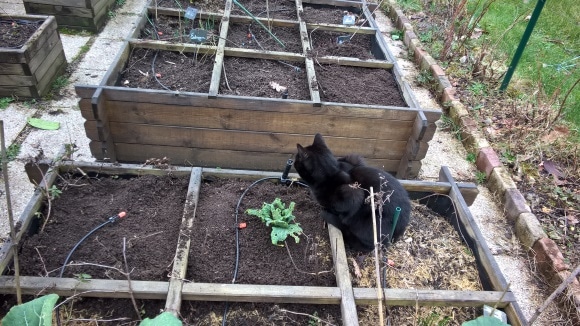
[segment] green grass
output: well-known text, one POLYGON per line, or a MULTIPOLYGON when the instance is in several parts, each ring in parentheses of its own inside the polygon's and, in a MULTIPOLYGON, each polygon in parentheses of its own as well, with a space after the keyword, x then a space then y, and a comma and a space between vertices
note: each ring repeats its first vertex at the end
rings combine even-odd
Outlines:
MULTIPOLYGON (((580 77, 580 20, 580 2, 576 0, 558 0, 556 1, 547 1, 540 16, 521 58, 510 85, 519 84, 528 85, 529 89, 536 89, 540 81, 549 97, 557 89, 561 89, 560 100, 564 95, 580 77)), ((501 0, 493 3, 487 13, 483 18, 480 25, 488 34, 488 38, 494 44, 513 22, 516 17, 523 13, 531 14, 537 1, 530 1, 526 4, 521 0, 501 0)), ((503 52, 508 58, 505 66, 509 65, 525 29, 528 21, 524 20, 513 27, 503 38, 493 50, 503 52)), ((576 86, 567 100, 565 114, 567 119, 580 127, 580 86, 576 86)), ((474 5, 478 0, 470 0, 470 4, 474 5)))
POLYGON ((10 103, 14 101, 14 99, 10 97, 2 97, 4 98, 0 98, 0 109, 6 109, 9 105, 10 103))

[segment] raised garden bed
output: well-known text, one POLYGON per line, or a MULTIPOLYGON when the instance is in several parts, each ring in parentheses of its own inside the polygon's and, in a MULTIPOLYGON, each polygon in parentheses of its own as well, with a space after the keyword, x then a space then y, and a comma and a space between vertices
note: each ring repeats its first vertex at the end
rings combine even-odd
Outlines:
POLYGON ((53 81, 65 70, 67 63, 55 18, 51 16, 38 16, 34 15, 12 16, 0 15, 0 97, 37 98, 41 98, 49 92, 53 81))
POLYGON ((27 0, 23 0, 25 9, 28 14, 35 14, 50 15, 55 17, 59 27, 64 27, 72 29, 83 30, 94 32, 99 32, 108 17, 108 13, 115 3, 115 0, 27 0))
MULTIPOLYGON (((80 278, 23 276, 20 281, 23 295, 36 295, 46 290, 64 296, 72 296, 129 299, 131 293, 142 305, 144 300, 165 300, 165 309, 190 321, 211 318, 220 322, 220 303, 231 302, 231 311, 235 314, 256 316, 256 321, 275 312, 277 317, 286 318, 292 316, 289 311, 312 314, 316 311, 318 316, 341 322, 345 325, 358 325, 359 317, 363 325, 370 315, 365 306, 376 305, 376 292, 374 288, 354 287, 349 271, 349 264, 340 232, 332 226, 328 228, 328 235, 318 235, 319 239, 326 238, 331 248, 330 258, 335 279, 329 282, 315 277, 309 281, 312 285, 297 284, 275 280, 262 281, 250 275, 269 274, 270 268, 268 264, 240 268, 240 280, 247 279, 247 284, 232 283, 233 260, 228 269, 212 269, 208 262, 196 265, 195 260, 200 258, 208 244, 216 245, 215 251, 223 254, 225 260, 232 257, 233 247, 228 254, 216 244, 221 239, 213 237, 227 232, 234 238, 235 212, 230 210, 250 182, 266 177, 272 178, 266 189, 256 189, 255 195, 266 193, 268 198, 258 197, 252 199, 251 189, 246 193, 248 201, 243 200, 243 208, 254 206, 260 201, 270 201, 273 196, 289 196, 285 200, 300 200, 305 209, 300 214, 317 209, 309 205, 306 189, 275 185, 283 173, 201 168, 171 168, 159 169, 134 165, 73 162, 61 163, 47 173, 41 188, 51 188, 57 177, 79 172, 78 180, 97 175, 114 181, 132 176, 159 175, 163 178, 188 179, 189 183, 184 205, 179 235, 176 243, 173 263, 165 280, 133 280, 129 283, 126 279, 93 279, 89 282, 80 278), (211 224, 214 229, 195 224, 203 219, 212 219, 210 207, 202 207, 215 205, 214 219, 228 215, 224 221, 211 224), (198 273, 201 268, 220 276, 214 278, 217 283, 207 283, 198 273), (216 301, 204 311, 201 301, 216 301), (340 306, 340 315, 332 308, 340 306), (224 205, 225 211, 220 211, 219 205, 224 205), (239 306, 233 302, 248 302, 239 306), (300 307, 285 305, 300 303, 300 307), (321 305, 328 305, 328 309, 321 309, 321 305), (237 180, 230 184, 225 180, 237 180)), ((407 288, 385 288, 385 304, 389 306, 429 306, 480 307, 484 304, 495 305, 506 311, 512 325, 520 325, 522 318, 512 292, 502 293, 507 285, 474 222, 467 207, 478 192, 473 184, 456 184, 446 168, 442 168, 441 182, 401 181, 411 197, 428 208, 440 214, 460 232, 463 239, 473 253, 483 291, 475 290, 471 291, 407 288)), ((43 191, 37 190, 29 205, 20 218, 17 240, 21 242, 36 219, 36 213, 43 204, 43 191)), ((240 260, 251 260, 259 251, 260 258, 282 248, 272 245, 267 239, 257 247, 242 247, 240 260)), ((260 231, 261 223, 246 216, 239 220, 247 223, 246 229, 239 230, 246 245, 252 244, 252 237, 268 235, 260 231), (242 234, 249 228, 256 228, 257 233, 242 234)), ((9 242, 0 251, 0 268, 4 275, 10 266, 12 257, 9 242)), ((0 276, 0 293, 13 294, 15 290, 14 276, 0 276)), ((295 263, 312 254, 302 252, 292 257, 295 263)), ((304 227, 322 229, 321 222, 319 227, 304 220, 304 227)), ((106 201, 114 200, 115 196, 108 193, 104 196, 106 201)), ((286 263, 290 260, 285 253, 285 269, 295 269, 286 263)), ((118 222, 123 223, 138 214, 131 210, 127 220, 118 222)), ((299 272, 295 272, 280 277, 289 279, 299 272)), ((92 239, 102 241, 102 237, 95 233, 92 239)), ((308 262, 299 268, 313 268, 308 262)), ((317 243, 323 248, 325 240, 317 243)), ((118 202, 116 209, 124 208, 118 202)), ((124 316, 133 314, 129 309, 124 316)), ((153 164, 165 165, 154 160, 153 164)), ((404 250, 398 246, 392 250, 404 250)), ((145 226, 135 226, 136 230, 145 226)))
MULTIPOLYGON (((259 2, 243 3, 266 26, 271 26, 273 37, 231 1, 226 1, 223 13, 201 11, 191 20, 183 20, 186 11, 162 7, 164 2, 152 3, 99 85, 77 85, 76 90, 81 99, 79 103, 93 156, 102 161, 137 163, 153 157, 168 157, 173 164, 272 171, 283 169, 285 162, 295 152, 295 144, 308 141, 318 132, 323 133, 338 156, 356 151, 374 165, 379 166, 401 178, 416 177, 436 127, 434 123, 442 115, 439 110, 419 107, 407 83, 403 81, 368 8, 362 3, 347 1, 332 2, 336 6, 308 5, 318 11, 330 10, 333 17, 344 9, 357 12, 365 21, 362 27, 327 23, 305 22, 300 15, 305 11, 301 2, 269 3, 272 16, 262 18, 259 2), (174 35, 184 35, 190 27, 204 26, 209 16, 219 29, 220 36, 200 43, 190 42, 176 43, 174 35), (352 42, 332 43, 337 37, 353 35, 352 42), (297 18, 276 16, 289 11, 297 12, 297 18), (213 63, 210 78, 208 65, 200 72, 200 63, 213 63), (157 21, 163 28, 162 37, 157 38, 157 21), (279 5, 293 10, 273 11, 279 5)), ((208 34, 216 34, 213 28, 208 34)))

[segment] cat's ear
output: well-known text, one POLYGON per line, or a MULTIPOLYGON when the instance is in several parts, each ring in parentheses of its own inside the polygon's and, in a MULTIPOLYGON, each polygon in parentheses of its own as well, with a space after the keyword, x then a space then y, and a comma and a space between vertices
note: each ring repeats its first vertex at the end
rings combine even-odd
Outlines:
POLYGON ((327 147, 323 138, 321 134, 319 133, 317 133, 314 138, 313 146, 320 148, 327 148, 327 147))
POLYGON ((304 155, 306 151, 305 151, 304 147, 299 144, 297 144, 297 156, 302 156, 304 155))

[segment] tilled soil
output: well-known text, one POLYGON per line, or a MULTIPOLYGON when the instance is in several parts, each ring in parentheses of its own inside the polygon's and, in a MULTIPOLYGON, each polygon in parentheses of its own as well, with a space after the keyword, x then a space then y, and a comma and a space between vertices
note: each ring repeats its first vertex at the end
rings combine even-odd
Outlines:
POLYGON ((13 20, 5 18, 1 18, 0 21, 0 48, 10 48, 17 49, 22 47, 29 39, 43 22, 44 21, 13 20))

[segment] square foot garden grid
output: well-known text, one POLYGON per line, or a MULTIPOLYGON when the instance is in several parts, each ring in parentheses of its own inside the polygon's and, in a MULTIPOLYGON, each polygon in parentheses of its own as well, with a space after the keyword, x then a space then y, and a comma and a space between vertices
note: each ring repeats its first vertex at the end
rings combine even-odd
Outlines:
MULTIPOLYGON (((182 216, 167 216, 166 219, 180 219, 180 226, 172 262, 162 279, 146 280, 109 279, 93 278, 88 282, 80 277, 64 277, 20 276, 20 286, 23 294, 56 293, 62 296, 73 296, 128 299, 132 296, 138 300, 161 300, 165 302, 164 309, 177 315, 181 312, 192 314, 199 303, 188 303, 202 301, 225 302, 249 302, 271 304, 288 304, 340 306, 342 325, 359 325, 358 307, 378 304, 376 288, 354 287, 349 270, 347 256, 340 231, 333 227, 329 226, 327 242, 330 247, 331 268, 334 272, 334 280, 324 285, 286 285, 279 281, 268 284, 256 284, 251 279, 249 285, 227 282, 228 276, 218 279, 218 283, 199 283, 192 276, 194 272, 188 265, 198 269, 211 267, 195 265, 195 252, 204 249, 202 238, 209 237, 212 230, 198 230, 195 222, 204 218, 201 208, 198 216, 198 208, 204 195, 202 183, 207 182, 217 182, 222 179, 234 179, 255 181, 264 178, 275 183, 281 180, 282 173, 204 168, 185 168, 166 166, 162 169, 139 165, 72 162, 61 162, 49 169, 27 208, 18 221, 20 227, 15 240, 20 244, 33 229, 38 217, 37 212, 47 205, 46 194, 60 177, 69 174, 78 176, 69 180, 91 180, 98 183, 98 177, 113 180, 154 174, 165 178, 188 179, 187 192, 184 199, 175 201, 182 216)), ((439 182, 401 181, 411 198, 444 217, 461 235, 462 239, 474 255, 483 291, 388 288, 384 289, 384 304, 391 306, 463 306, 480 307, 485 304, 499 307, 506 312, 512 325, 521 325, 521 313, 517 304, 469 212, 468 206, 475 198, 478 190, 474 184, 457 183, 452 179, 447 168, 443 166, 439 182)), ((11 267, 12 260, 11 241, 2 246, 0 266, 4 275, 0 277, 0 293, 15 294, 15 277, 7 274, 11 267)), ((229 228, 230 234, 235 228, 234 212, 229 212, 232 224, 223 222, 215 226, 229 228)), ((132 214, 123 223, 136 216, 137 203, 128 211, 132 214)), ((233 194, 236 199, 244 189, 235 186, 233 194)), ((275 250, 280 248, 271 244, 262 250, 275 250)), ((163 192, 164 188, 153 182, 151 186, 163 192)), ((283 196, 287 190, 280 189, 278 195, 283 196)), ((106 200, 113 199, 110 194, 105 194, 106 200)), ((231 276, 231 271, 222 271, 231 276)), ((119 256, 119 249, 113 249, 119 256)), ((115 210, 123 207, 116 205, 115 210)), ((321 270, 330 270, 328 266, 321 270)), ((255 223, 244 217, 251 224, 255 223)))
POLYGON ((420 108, 408 84, 402 78, 398 67, 372 17, 371 9, 377 6, 351 1, 339 1, 310 3, 299 1, 270 3, 277 11, 268 12, 267 3, 259 1, 245 2, 247 12, 232 1, 226 1, 221 12, 206 11, 201 3, 194 17, 186 17, 189 8, 169 8, 166 2, 150 2, 99 85, 76 85, 80 109, 86 121, 85 127, 93 156, 104 162, 139 163, 151 158, 168 157, 173 164, 270 171, 283 169, 284 163, 295 151, 295 144, 308 141, 317 133, 323 133, 338 156, 349 154, 354 148, 372 164, 403 178, 412 178, 417 175, 436 128, 435 123, 441 115, 440 109, 420 108), (356 25, 342 25, 344 11, 357 16, 356 25))

